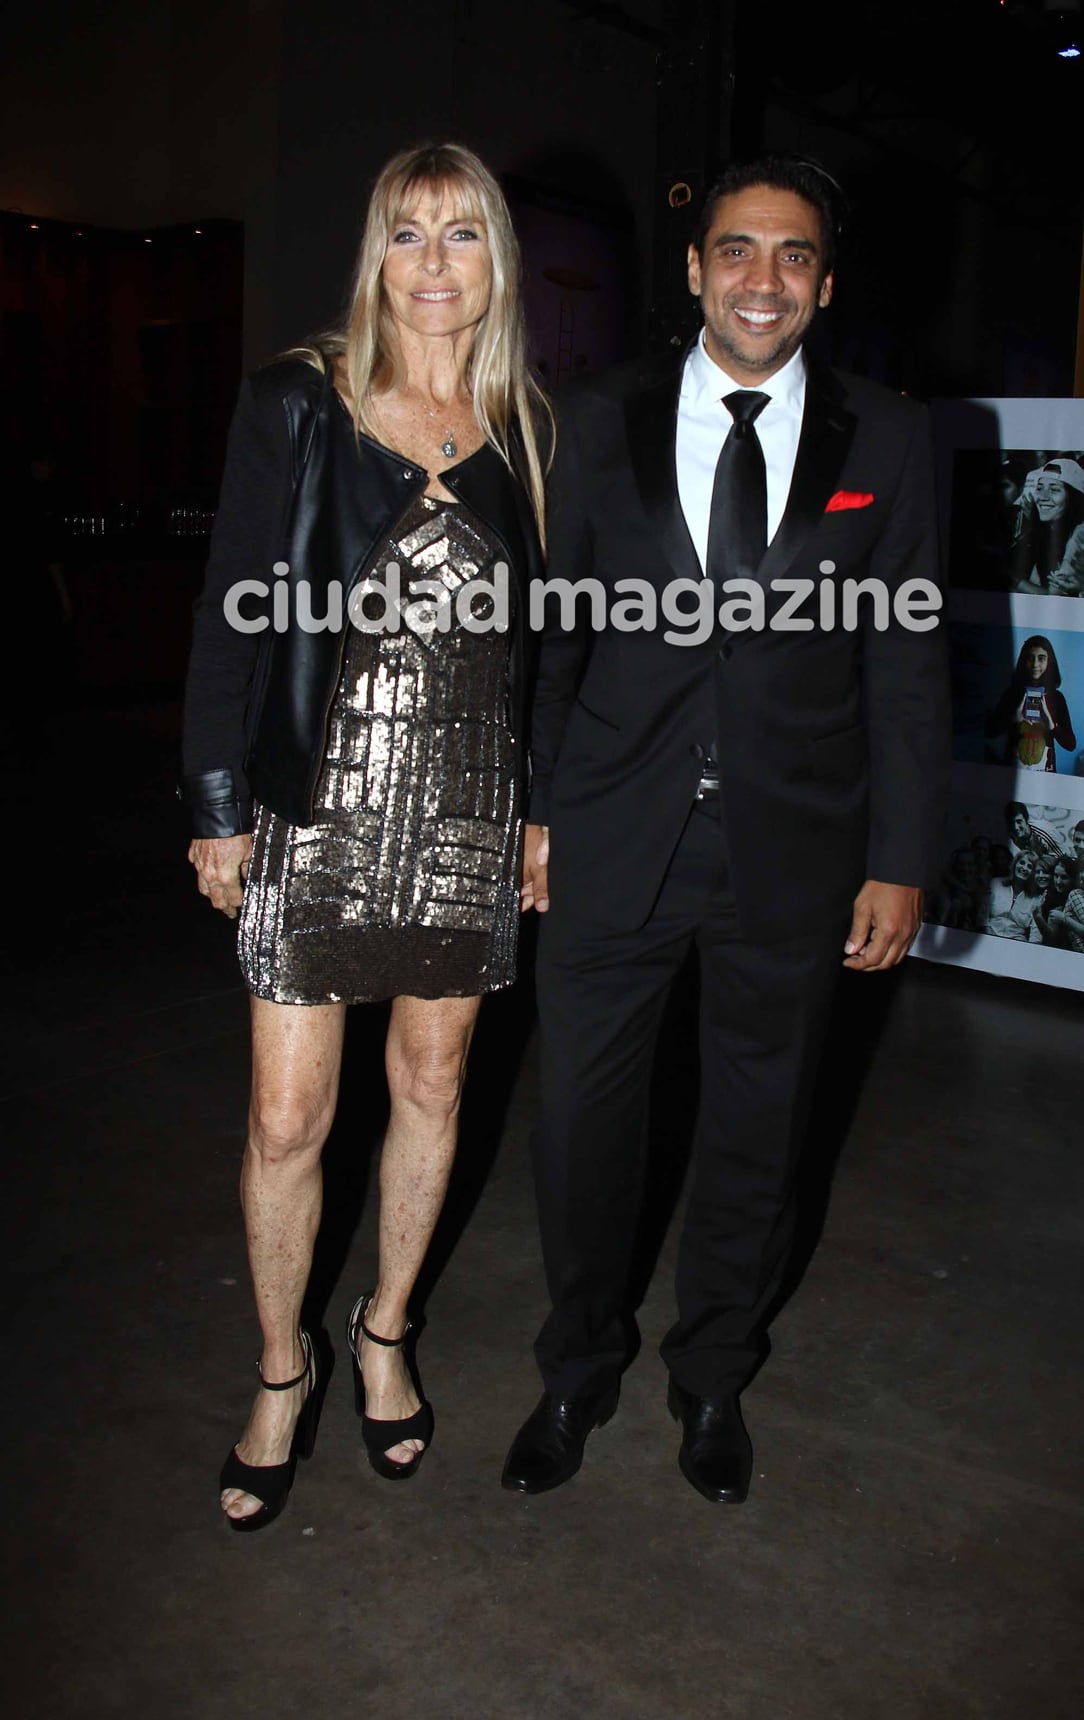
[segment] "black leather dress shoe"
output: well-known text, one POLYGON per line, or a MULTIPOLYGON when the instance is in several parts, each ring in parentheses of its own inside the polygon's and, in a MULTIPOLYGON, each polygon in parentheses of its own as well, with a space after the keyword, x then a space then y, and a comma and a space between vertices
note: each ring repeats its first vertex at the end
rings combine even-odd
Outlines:
POLYGON ((751 1478, 753 1455, 750 1438, 744 1425, 736 1395, 710 1399, 691 1395, 671 1380, 668 1393, 668 1406, 674 1418, 681 1421, 684 1435, 679 1452, 679 1465, 687 1480, 702 1496, 714 1503, 741 1503, 746 1499, 751 1478))
POLYGON ((602 1392, 583 1397, 560 1397, 546 1393, 513 1440, 502 1474, 501 1484, 504 1489, 530 1494, 536 1494, 555 1488, 570 1479, 580 1467, 586 1438, 592 1430, 610 1420, 618 1405, 619 1385, 615 1384, 602 1392))

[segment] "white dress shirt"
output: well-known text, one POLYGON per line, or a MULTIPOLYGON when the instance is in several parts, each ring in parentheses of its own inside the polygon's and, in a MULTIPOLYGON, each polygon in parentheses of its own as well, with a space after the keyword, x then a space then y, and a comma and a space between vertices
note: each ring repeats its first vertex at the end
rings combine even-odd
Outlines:
MULTIPOLYGON (((734 421, 729 409, 721 403, 724 395, 748 386, 735 381, 707 354, 703 332, 686 360, 679 400, 676 436, 676 466, 679 501, 703 570, 705 566, 712 494, 717 460, 734 421)), ((780 370, 755 386, 770 397, 757 418, 755 428, 764 453, 767 494, 767 543, 771 541, 781 521, 788 497, 801 428, 806 386, 805 361, 800 348, 780 370)))

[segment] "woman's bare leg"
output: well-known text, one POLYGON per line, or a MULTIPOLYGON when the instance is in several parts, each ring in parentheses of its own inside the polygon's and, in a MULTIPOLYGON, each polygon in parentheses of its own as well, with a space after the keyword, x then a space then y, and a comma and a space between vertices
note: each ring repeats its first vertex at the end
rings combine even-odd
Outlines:
MULTIPOLYGON (((289 1006, 252 998, 252 1095, 241 1185, 250 1267, 263 1340, 262 1375, 272 1383, 294 1378, 304 1366, 298 1335, 301 1305, 310 1272, 314 1240, 320 1219, 322 1186, 320 1156, 335 1113, 346 1005, 289 1006)), ((259 1391, 244 1434, 236 1449, 245 1463, 266 1467, 285 1461, 303 1399, 303 1386, 286 1393, 259 1391)), ((234 1518, 253 1514, 262 1502, 236 1488, 222 1492, 221 1505, 234 1518)))
MULTIPOLYGON (((477 997, 429 1001, 403 996, 394 999, 386 1046, 386 1068, 392 1106, 380 1164, 379 1263, 376 1288, 364 1322, 381 1337, 401 1336, 407 1319, 407 1304, 444 1200, 456 1146, 458 1115, 468 1051, 481 1000, 477 997)), ((375 1345, 359 1339, 368 1414, 378 1419, 401 1419, 420 1407, 400 1350, 375 1345)), ((423 1443, 415 1439, 389 1448, 386 1454, 393 1462, 406 1462, 423 1443)))

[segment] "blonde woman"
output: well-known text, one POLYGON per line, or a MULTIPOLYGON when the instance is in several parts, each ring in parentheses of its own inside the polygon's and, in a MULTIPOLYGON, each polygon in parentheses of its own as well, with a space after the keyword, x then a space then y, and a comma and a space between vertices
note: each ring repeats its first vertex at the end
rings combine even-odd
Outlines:
POLYGON ((375 1471, 391 1480, 412 1477, 432 1437, 433 1420, 408 1349, 408 1302, 446 1192, 467 1054, 482 995, 514 979, 518 915, 524 715, 529 674, 528 582, 541 568, 543 484, 551 420, 525 365, 517 244, 498 184, 477 157, 455 144, 407 150, 385 165, 371 196, 346 323, 246 380, 234 422, 204 593, 197 610, 186 703, 184 795, 195 825, 189 853, 202 895, 239 925, 239 956, 251 997, 253 1089, 241 1184, 249 1257, 263 1341, 259 1389, 247 1426, 221 1472, 221 1507, 234 1530, 259 1530, 283 1509, 298 1457, 310 1454, 325 1380, 301 1313, 321 1206, 321 1151, 335 1112, 347 1004, 392 998, 385 1059, 392 1108, 380 1164, 381 1211, 375 1288, 356 1302, 349 1332, 363 1440, 375 1471))

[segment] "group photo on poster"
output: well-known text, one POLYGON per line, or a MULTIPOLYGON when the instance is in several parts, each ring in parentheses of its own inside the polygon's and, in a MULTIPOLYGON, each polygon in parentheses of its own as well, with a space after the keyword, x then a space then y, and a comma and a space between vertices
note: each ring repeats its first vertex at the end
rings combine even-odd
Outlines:
POLYGON ((960 799, 955 803, 946 828, 945 864, 938 887, 929 892, 926 911, 929 924, 1084 953, 1084 812, 1009 799, 1003 806, 989 799, 960 799))
POLYGON ((1051 779, 958 763, 954 768, 953 789, 944 835, 943 862, 938 883, 927 892, 923 927, 916 945, 917 955, 1084 990, 1084 778, 1051 779), (1042 798, 1048 784, 1052 799, 1042 798))

